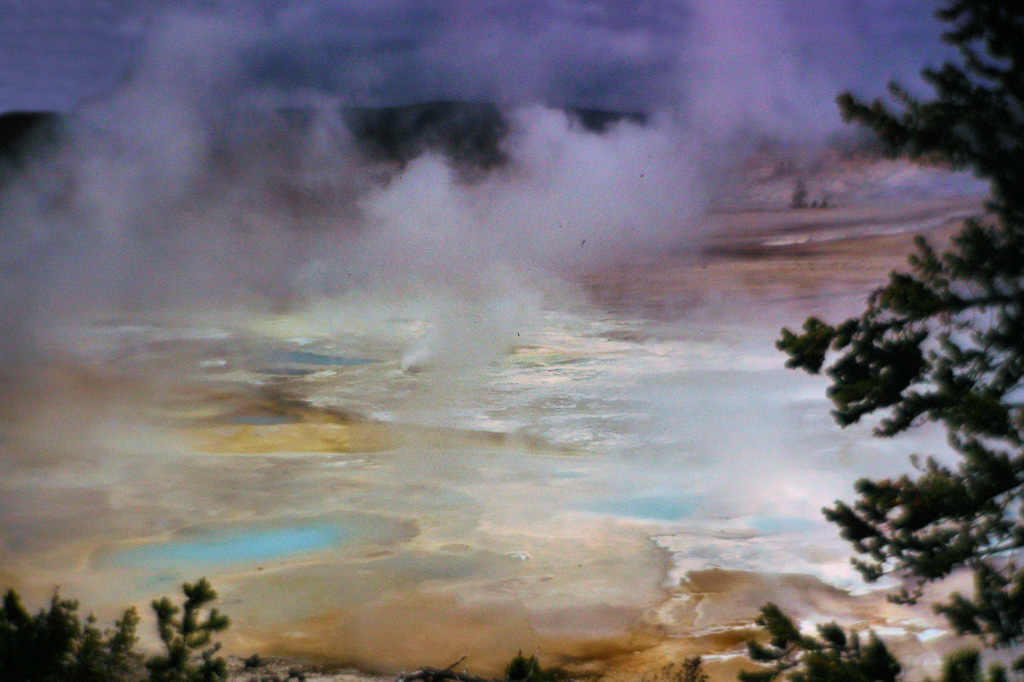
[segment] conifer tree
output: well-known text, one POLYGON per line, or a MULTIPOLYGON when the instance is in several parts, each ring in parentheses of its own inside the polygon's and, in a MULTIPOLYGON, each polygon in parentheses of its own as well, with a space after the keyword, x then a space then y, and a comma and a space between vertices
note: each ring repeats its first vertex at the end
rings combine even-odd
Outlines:
POLYGON ((23 682, 125 682, 135 678, 140 656, 133 651, 138 615, 133 608, 127 609, 112 630, 103 631, 98 628, 94 617, 90 614, 83 623, 77 613, 78 602, 61 598, 55 591, 48 608, 31 615, 22 605, 15 590, 8 590, 4 596, 0 616, 0 679, 23 682))
POLYGON ((907 580, 896 600, 917 600, 924 585, 964 568, 974 573, 974 594, 956 594, 937 607, 961 633, 977 634, 991 645, 1002 646, 1024 642, 1024 362, 1024 4, 1018 0, 944 0, 936 15, 949 26, 942 38, 959 53, 958 59, 922 73, 935 95, 921 101, 896 84, 890 85, 891 102, 862 103, 847 93, 838 98, 843 117, 873 129, 891 154, 968 169, 992 184, 987 215, 969 221, 943 252, 918 238, 907 272, 892 273, 887 284, 872 293, 863 314, 834 326, 811 317, 797 334, 785 328, 777 345, 790 356, 787 364, 814 373, 824 370, 831 379, 829 392, 838 424, 849 425, 870 414, 882 417, 875 431, 882 436, 896 435, 923 421, 941 422, 959 459, 952 467, 930 458, 916 461, 916 475, 857 482, 858 499, 851 504, 840 502, 824 512, 861 555, 854 564, 869 581, 891 572, 907 580))
POLYGON ((180 608, 165 597, 152 603, 164 652, 147 658, 134 649, 139 615, 133 607, 128 608, 111 628, 100 630, 92 613, 83 620, 78 615, 78 602, 65 599, 55 592, 48 607, 32 615, 24 608, 16 591, 9 589, 0 602, 0 680, 16 682, 140 682, 148 668, 148 682, 223 682, 226 678, 226 662, 218 653, 221 646, 213 641, 213 635, 229 627, 229 618, 208 606, 218 595, 205 578, 194 584, 184 583, 182 587, 185 599, 180 608))
POLYGON ((739 679, 743 682, 772 682, 784 673, 791 682, 897 682, 903 667, 881 641, 872 633, 864 644, 856 633, 847 633, 834 623, 819 625, 817 637, 802 634, 793 622, 773 603, 762 607, 756 624, 764 628, 769 636, 769 643, 748 642, 748 651, 752 660, 766 666, 761 670, 740 672, 739 679))
POLYGON ((212 641, 213 635, 228 628, 230 620, 215 608, 207 610, 207 606, 218 597, 207 578, 202 578, 198 583, 182 585, 185 601, 181 607, 174 604, 166 597, 151 603, 156 616, 159 634, 165 648, 165 653, 151 658, 145 663, 150 672, 150 682, 217 682, 226 679, 226 664, 223 658, 216 655, 221 645, 212 641))

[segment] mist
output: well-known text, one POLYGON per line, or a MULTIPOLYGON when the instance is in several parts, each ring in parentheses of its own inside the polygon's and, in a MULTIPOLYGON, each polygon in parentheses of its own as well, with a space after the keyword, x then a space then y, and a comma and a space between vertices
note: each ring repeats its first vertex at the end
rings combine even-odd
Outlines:
POLYGON ((286 3, 208 5, 173 11, 142 5, 110 10, 125 45, 121 83, 79 103, 61 119, 55 140, 37 147, 22 168, 9 174, 2 191, 3 251, 9 282, 4 295, 4 354, 10 361, 48 343, 53 329, 130 312, 232 306, 277 313, 326 297, 365 292, 433 301, 427 308, 469 308, 473 318, 495 320, 496 328, 483 335, 500 350, 508 343, 506 311, 536 310, 546 291, 587 270, 660 252, 696 252, 709 237, 705 217, 710 201, 732 182, 734 168, 768 139, 812 150, 840 130, 831 100, 849 74, 814 40, 825 29, 853 55, 864 47, 850 12, 797 3, 656 2, 629 9, 613 4, 535 6, 510 0, 485 9, 471 3, 413 8, 404 3, 350 4, 286 3), (352 128, 351 107, 447 99, 493 103, 496 119, 482 122, 485 137, 458 148, 466 121, 440 119, 399 157, 369 153, 352 128), (579 111, 603 112, 604 123, 587 126, 579 111))
POLYGON ((288 117, 289 98, 248 80, 246 56, 269 39, 267 26, 218 13, 169 13, 157 21, 125 84, 105 98, 84 103, 61 121, 57 141, 37 150, 20 171, 10 174, 3 191, 4 254, 10 281, 5 290, 5 354, 11 359, 40 344, 52 327, 114 317, 124 312, 228 304, 272 311, 299 305, 308 297, 368 289, 399 290, 413 286, 430 298, 442 291, 492 308, 495 297, 516 296, 535 275, 619 257, 641 245, 677 240, 700 207, 698 175, 687 164, 688 142, 660 127, 619 123, 601 136, 582 129, 564 113, 537 105, 507 109, 511 130, 500 142, 507 163, 473 182, 461 178, 452 160, 433 151, 397 164, 361 157, 343 120, 337 94, 303 105, 299 121, 288 117))

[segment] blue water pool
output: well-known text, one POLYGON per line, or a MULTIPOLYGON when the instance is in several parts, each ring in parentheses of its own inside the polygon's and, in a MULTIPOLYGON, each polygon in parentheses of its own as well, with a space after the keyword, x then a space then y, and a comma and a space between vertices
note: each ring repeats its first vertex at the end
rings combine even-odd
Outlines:
POLYGON ((820 527, 823 522, 799 517, 756 517, 748 521, 748 525, 754 530, 767 534, 787 533, 798 532, 805 532, 820 527))
POLYGON ((279 350, 266 354, 263 359, 269 363, 285 363, 330 366, 358 366, 373 363, 374 360, 354 357, 330 355, 304 351, 288 350, 279 350))
POLYGON ((588 511, 622 517, 656 521, 674 522, 683 520, 692 516, 700 501, 698 496, 674 493, 650 494, 632 497, 623 497, 600 501, 588 507, 588 511))
POLYGON ((316 372, 318 370, 306 368, 284 367, 260 367, 252 370, 257 373, 280 376, 291 376, 296 377, 303 376, 307 376, 316 372))
POLYGON ((115 566, 161 567, 166 568, 182 566, 195 567, 208 567, 226 564, 249 564, 330 549, 353 539, 357 534, 355 530, 341 525, 323 523, 288 527, 281 527, 221 529, 163 543, 146 545, 120 552, 108 558, 104 563, 115 566))

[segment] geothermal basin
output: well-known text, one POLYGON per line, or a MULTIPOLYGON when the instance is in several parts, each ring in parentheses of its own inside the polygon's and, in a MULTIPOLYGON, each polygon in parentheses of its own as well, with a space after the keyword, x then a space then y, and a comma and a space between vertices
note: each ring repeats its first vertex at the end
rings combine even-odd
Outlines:
POLYGON ((927 666, 955 642, 927 608, 898 608, 861 582, 849 564, 850 550, 819 512, 838 498, 850 499, 855 478, 907 472, 910 453, 944 453, 943 434, 923 428, 899 439, 876 440, 867 424, 841 430, 831 421, 823 380, 787 370, 773 344, 781 325, 797 326, 809 313, 835 318, 858 311, 868 291, 901 261, 913 233, 943 239, 960 215, 978 208, 973 200, 954 200, 907 212, 754 212, 702 253, 665 254, 626 266, 597 269, 537 289, 510 289, 483 301, 426 304, 416 294, 353 292, 273 315, 221 309, 112 317, 63 327, 46 340, 53 348, 3 411, 0 576, 35 603, 57 587, 102 617, 178 590, 179 583, 207 576, 234 622, 224 639, 229 650, 314 657, 386 672, 466 658, 471 670, 493 673, 520 648, 573 672, 628 676, 698 652, 718 676, 732 675, 760 604, 774 600, 807 625, 829 619, 882 631, 917 664, 927 666))

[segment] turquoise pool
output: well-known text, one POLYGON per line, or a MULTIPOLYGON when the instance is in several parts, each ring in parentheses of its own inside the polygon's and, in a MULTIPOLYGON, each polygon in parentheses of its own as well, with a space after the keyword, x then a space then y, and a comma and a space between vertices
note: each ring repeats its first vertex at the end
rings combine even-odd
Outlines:
POLYGON ((323 354, 305 351, 291 350, 279 350, 270 352, 263 359, 272 364, 287 364, 285 363, 328 366, 359 366, 376 362, 371 359, 323 354))
POLYGON ((161 543, 145 545, 116 553, 102 562, 108 565, 162 568, 175 567, 208 568, 230 564, 249 564, 313 553, 337 547, 353 540, 358 534, 355 529, 336 524, 320 523, 287 527, 280 527, 219 529, 161 543))
POLYGON ((695 495, 665 493, 667 494, 652 494, 603 500, 588 507, 588 511, 615 516, 654 521, 669 522, 679 521, 692 517, 701 499, 695 495))

